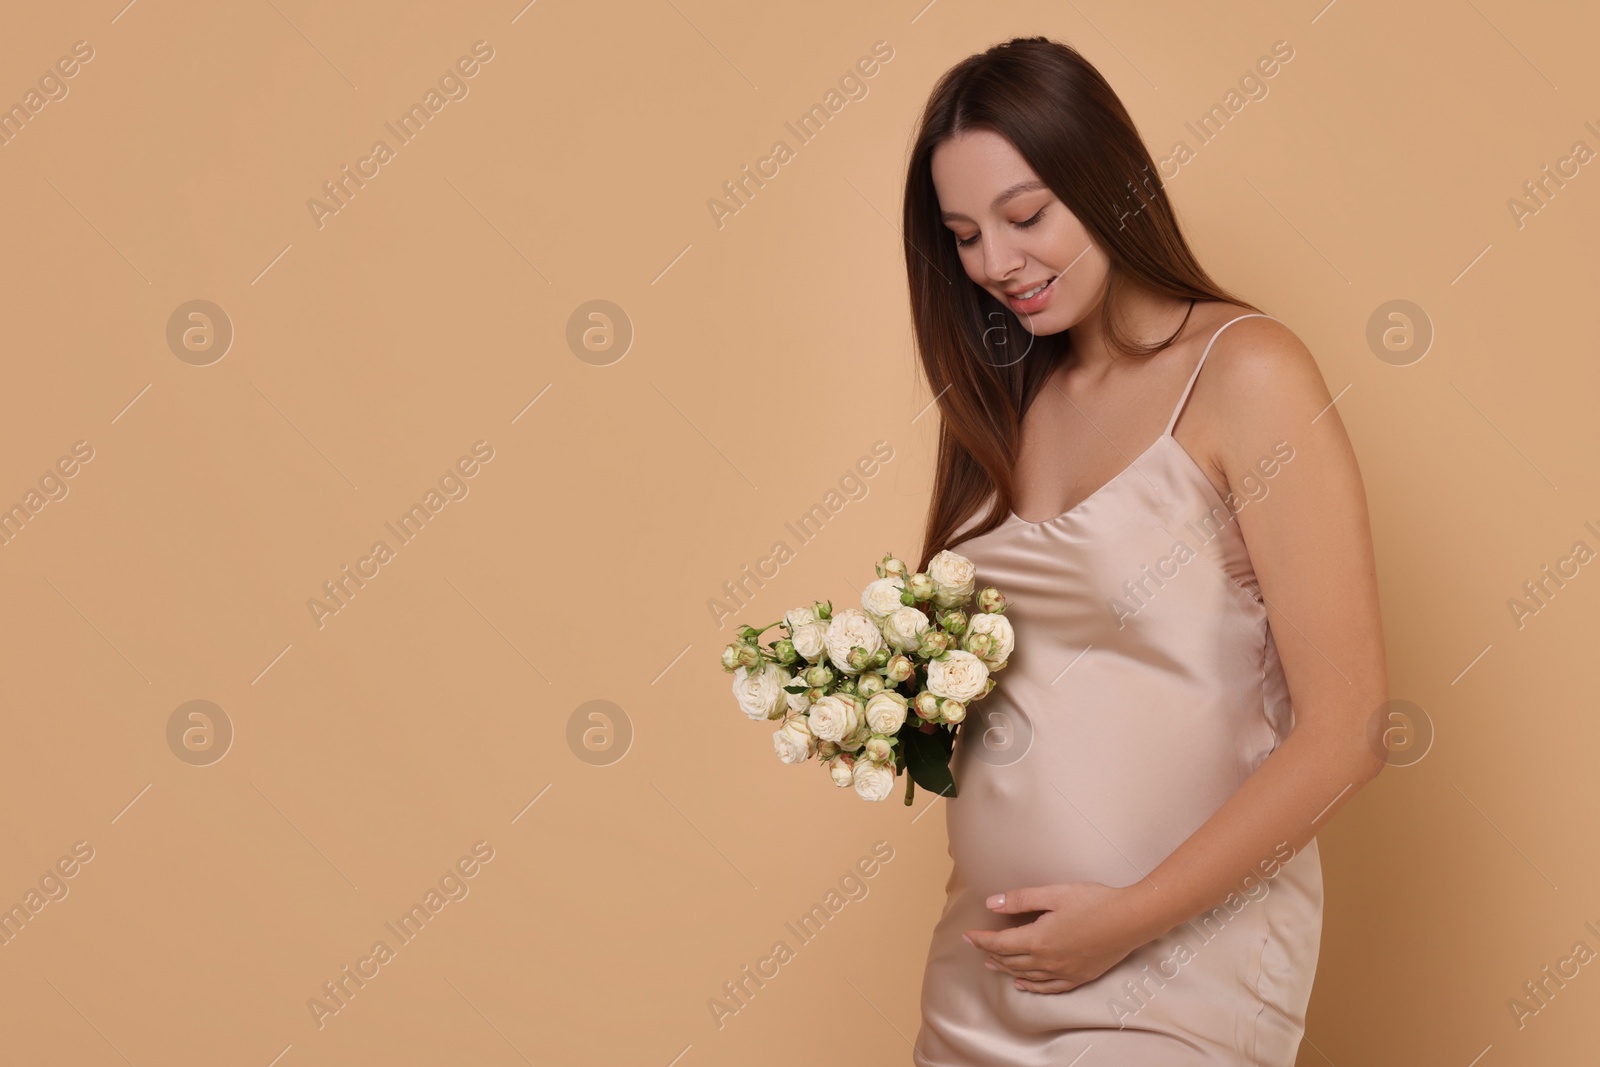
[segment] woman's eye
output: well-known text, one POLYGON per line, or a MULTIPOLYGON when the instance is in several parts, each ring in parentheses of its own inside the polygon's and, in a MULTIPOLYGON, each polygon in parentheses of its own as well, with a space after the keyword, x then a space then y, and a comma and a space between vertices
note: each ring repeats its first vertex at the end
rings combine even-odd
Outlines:
MULTIPOLYGON (((1019 228, 1030 228, 1040 221, 1046 209, 1042 206, 1039 211, 1028 219, 1015 223, 1019 228)), ((959 247, 968 247, 977 241, 979 235, 975 235, 965 239, 958 238, 955 243, 959 247)))

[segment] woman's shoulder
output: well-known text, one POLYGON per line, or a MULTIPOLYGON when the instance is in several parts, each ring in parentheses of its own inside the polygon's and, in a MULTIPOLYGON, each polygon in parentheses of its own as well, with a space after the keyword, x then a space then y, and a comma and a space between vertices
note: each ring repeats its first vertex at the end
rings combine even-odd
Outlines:
POLYGON ((1209 307, 1209 350, 1201 383, 1210 379, 1208 392, 1254 403, 1326 394, 1320 368, 1309 348, 1288 325, 1276 317, 1231 303, 1218 302, 1209 307))
POLYGON ((1248 431, 1282 427, 1290 421, 1309 422, 1332 401, 1317 361, 1306 344, 1282 320, 1235 305, 1219 303, 1209 309, 1215 324, 1210 327, 1211 339, 1204 370, 1196 384, 1194 404, 1211 415, 1205 421, 1234 432, 1223 436, 1255 436, 1248 431))

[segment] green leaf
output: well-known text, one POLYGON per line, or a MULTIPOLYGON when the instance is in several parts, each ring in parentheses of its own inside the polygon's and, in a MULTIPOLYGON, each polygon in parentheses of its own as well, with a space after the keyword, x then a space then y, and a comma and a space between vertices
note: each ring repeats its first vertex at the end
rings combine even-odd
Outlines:
POLYGON ((954 734, 941 728, 931 733, 924 733, 918 727, 919 720, 909 718, 897 735, 902 743, 898 750, 916 785, 933 793, 950 798, 957 797, 957 790, 949 765, 954 743, 954 734))

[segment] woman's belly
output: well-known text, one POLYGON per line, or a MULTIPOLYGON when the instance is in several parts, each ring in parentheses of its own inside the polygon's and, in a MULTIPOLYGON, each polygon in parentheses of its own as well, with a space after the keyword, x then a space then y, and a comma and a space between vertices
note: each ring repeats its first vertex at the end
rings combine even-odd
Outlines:
POLYGON ((1123 887, 1146 876, 1233 795, 1275 740, 1265 721, 1232 711, 1241 704, 1206 707, 1179 700, 1111 710, 1110 701, 1048 702, 1024 685, 1009 695, 1002 686, 973 706, 958 738, 951 768, 960 792, 946 807, 950 854, 964 882, 985 894, 1026 886, 1085 881, 1123 887), (1043 710, 1029 714, 1019 707, 1018 697, 1043 710))

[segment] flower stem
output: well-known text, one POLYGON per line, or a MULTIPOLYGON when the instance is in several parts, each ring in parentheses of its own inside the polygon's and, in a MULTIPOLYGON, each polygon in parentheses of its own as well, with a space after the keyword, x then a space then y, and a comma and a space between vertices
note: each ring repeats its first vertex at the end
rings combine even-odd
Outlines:
POLYGON ((911 806, 913 802, 914 786, 914 780, 908 768, 906 774, 907 783, 904 801, 906 806, 911 806))

